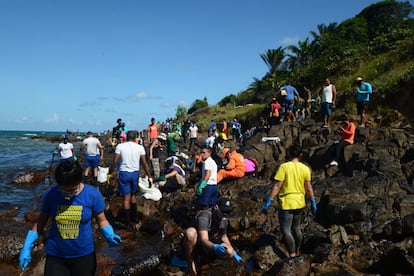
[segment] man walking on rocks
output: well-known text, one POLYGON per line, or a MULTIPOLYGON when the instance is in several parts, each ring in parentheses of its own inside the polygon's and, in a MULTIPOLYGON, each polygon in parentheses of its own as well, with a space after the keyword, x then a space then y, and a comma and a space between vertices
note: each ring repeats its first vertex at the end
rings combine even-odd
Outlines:
POLYGON ((93 171, 93 177, 92 184, 96 186, 97 180, 99 162, 103 159, 104 148, 98 138, 94 137, 92 132, 88 130, 87 134, 87 138, 83 140, 80 150, 86 150, 86 154, 84 164, 85 169, 84 173, 84 177, 87 178, 92 168, 93 171))
MULTIPOLYGON (((151 177, 151 172, 148 164, 146 160, 146 153, 144 147, 138 143, 138 135, 136 131, 128 131, 127 136, 127 142, 117 145, 111 168, 112 175, 116 174, 116 169, 118 162, 121 162, 119 169, 118 182, 118 191, 123 197, 123 206, 125 213, 125 221, 128 228, 130 227, 130 221, 137 221, 137 201, 135 194, 138 189, 138 184, 140 173, 140 164, 142 163, 144 169, 147 176, 151 177)), ((150 177, 149 184, 152 185, 152 179, 150 177)))
POLYGON ((330 118, 331 118, 335 103, 336 99, 336 89, 335 85, 331 83, 329 79, 326 79, 324 84, 322 88, 321 89, 322 102, 320 112, 324 117, 324 123, 323 127, 329 127, 330 123, 330 118))

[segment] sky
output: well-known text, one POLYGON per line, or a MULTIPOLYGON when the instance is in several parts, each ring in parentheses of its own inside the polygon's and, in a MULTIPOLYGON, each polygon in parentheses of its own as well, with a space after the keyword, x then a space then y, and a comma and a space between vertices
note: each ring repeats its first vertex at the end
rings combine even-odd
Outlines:
POLYGON ((269 69, 259 55, 269 50, 296 44, 310 36, 310 31, 316 31, 318 24, 339 23, 358 14, 363 8, 380 1, 368 0, 293 0, 287 1, 265 0, 117 0, 35 0, 0 0, 0 95, 0 130, 67 131, 90 131, 99 132, 111 129, 121 117, 128 129, 145 129, 153 116, 157 121, 163 121, 168 117, 175 117, 176 110, 179 105, 189 108, 194 101, 206 97, 209 105, 215 105, 225 96, 238 93, 248 88, 255 78, 261 79, 269 69))

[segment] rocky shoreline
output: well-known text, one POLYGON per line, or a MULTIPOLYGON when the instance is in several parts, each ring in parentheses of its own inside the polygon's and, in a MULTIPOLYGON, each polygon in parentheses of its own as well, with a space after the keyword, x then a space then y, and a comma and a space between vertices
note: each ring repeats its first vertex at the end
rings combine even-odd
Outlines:
MULTIPOLYGON (((260 179, 245 177, 235 181, 228 181, 219 185, 220 195, 231 200, 233 208, 229 216, 229 237, 247 263, 239 264, 233 261, 218 259, 202 267, 201 275, 351 275, 355 274, 376 275, 405 275, 414 274, 414 131, 409 129, 358 128, 354 145, 346 147, 343 161, 338 168, 325 165, 330 161, 328 148, 339 137, 333 129, 323 128, 312 120, 307 119, 295 124, 286 123, 272 127, 268 136, 280 137, 280 144, 275 141, 260 142, 265 133, 258 133, 246 142, 246 147, 240 149, 246 157, 253 157, 259 162, 260 179), (270 207, 268 216, 260 212, 272 186, 271 179, 280 163, 285 161, 286 150, 295 140, 300 142, 306 151, 304 161, 313 168, 312 181, 318 204, 318 212, 315 217, 307 207, 303 225, 304 239, 301 256, 297 258, 287 258, 279 226, 275 203, 270 207)), ((96 229, 96 236, 99 268, 98 275, 184 275, 183 270, 170 264, 173 256, 182 256, 181 239, 182 229, 187 226, 193 213, 194 186, 198 179, 198 171, 188 173, 190 184, 182 191, 165 196, 158 202, 139 198, 138 210, 141 220, 136 226, 137 232, 133 233, 122 230, 122 223, 112 222, 124 241, 120 248, 109 248, 96 229)), ((0 275, 17 275, 17 257, 27 230, 32 224, 37 211, 26 213, 26 223, 13 220, 13 209, 0 212, 0 240, 0 275)), ((41 275, 43 247, 40 241, 33 254, 33 261, 27 275, 41 275)), ((107 201, 109 218, 115 217, 122 206, 120 197, 114 197, 111 201, 107 201)), ((111 161, 110 150, 104 158, 108 165, 111 161)))

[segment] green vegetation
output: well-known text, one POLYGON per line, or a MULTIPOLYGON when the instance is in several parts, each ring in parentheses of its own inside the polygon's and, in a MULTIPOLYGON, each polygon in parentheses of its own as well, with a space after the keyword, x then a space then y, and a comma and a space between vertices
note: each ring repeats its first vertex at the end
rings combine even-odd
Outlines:
MULTIPOLYGON (((413 6, 407 1, 384 0, 367 7, 354 17, 348 19, 339 24, 334 22, 327 25, 323 24, 318 25, 316 31, 310 31, 310 36, 294 45, 268 50, 260 56, 268 68, 268 72, 260 79, 255 79, 246 90, 226 96, 220 100, 217 107, 208 107, 207 99, 195 101, 187 113, 196 116, 197 112, 205 114, 209 113, 208 119, 198 116, 198 121, 208 120, 222 118, 230 120, 234 117, 242 121, 248 119, 245 123, 253 122, 257 124, 259 117, 267 115, 267 107, 272 97, 277 97, 281 86, 288 82, 292 83, 301 93, 304 86, 310 88, 315 97, 323 81, 328 77, 337 85, 338 97, 343 96, 342 103, 336 106, 347 112, 355 112, 354 102, 355 78, 361 76, 373 85, 375 93, 377 113, 382 114, 386 110, 394 108, 395 102, 387 100, 387 95, 405 87, 414 79, 414 29, 413 6), (237 109, 233 107, 253 103, 258 106, 237 109)), ((411 108, 406 107, 410 115, 414 115, 411 108)), ((399 109, 405 109, 404 104, 399 109)), ((404 92, 410 94, 412 90, 404 92)))

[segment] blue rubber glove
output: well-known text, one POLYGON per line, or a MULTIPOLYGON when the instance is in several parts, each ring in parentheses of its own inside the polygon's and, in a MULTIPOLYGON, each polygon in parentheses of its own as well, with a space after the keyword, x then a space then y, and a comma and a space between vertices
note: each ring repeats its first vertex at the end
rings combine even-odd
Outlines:
POLYGON ((19 265, 22 270, 26 271, 27 266, 28 266, 31 261, 31 250, 33 249, 34 245, 38 238, 38 234, 36 231, 30 230, 28 232, 19 256, 19 265))
POLYGON ((101 230, 104 236, 108 242, 111 248, 112 247, 119 245, 122 241, 121 237, 119 235, 115 234, 113 229, 111 225, 104 226, 101 230))
POLYGON ((215 252, 220 255, 224 255, 226 252, 227 248, 224 246, 220 244, 215 244, 214 247, 215 252))
POLYGON ((203 190, 207 185, 206 181, 204 180, 202 181, 201 182, 197 190, 196 195, 201 196, 203 192, 203 190))
POLYGON ((237 261, 239 263, 244 262, 244 259, 240 256, 238 254, 235 250, 233 254, 233 259, 237 261))
POLYGON ((317 207, 315 198, 311 198, 310 200, 312 212, 314 214, 318 213, 317 212, 317 207))
POLYGON ((268 213, 268 209, 271 204, 273 201, 273 199, 272 198, 268 198, 262 210, 262 213, 266 214, 268 213))

